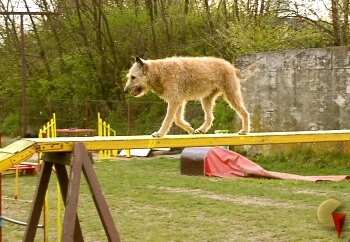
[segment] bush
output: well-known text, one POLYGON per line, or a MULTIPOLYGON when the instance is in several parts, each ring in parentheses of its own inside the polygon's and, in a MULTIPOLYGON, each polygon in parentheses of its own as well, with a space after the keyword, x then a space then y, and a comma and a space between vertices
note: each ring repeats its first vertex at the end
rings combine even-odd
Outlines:
POLYGON ((235 126, 235 111, 233 111, 229 105, 222 99, 218 101, 216 105, 213 113, 215 118, 213 124, 213 130, 229 130, 232 132, 236 132, 236 130, 234 130, 235 126))
POLYGON ((4 121, 2 122, 0 127, 1 127, 2 134, 6 136, 14 137, 18 135, 19 119, 19 118, 18 114, 10 114, 10 115, 6 117, 4 121))

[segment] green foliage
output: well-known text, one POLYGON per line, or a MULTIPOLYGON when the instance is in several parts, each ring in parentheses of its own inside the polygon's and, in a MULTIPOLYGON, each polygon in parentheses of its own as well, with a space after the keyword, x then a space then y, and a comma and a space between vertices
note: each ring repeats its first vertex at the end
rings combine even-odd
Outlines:
POLYGON ((134 102, 130 105, 133 116, 131 122, 134 132, 134 134, 150 134, 158 130, 161 124, 162 120, 166 113, 166 103, 153 94, 149 94, 145 97, 147 100, 146 102, 142 100, 134 102))
POLYGON ((227 47, 223 48, 226 52, 226 56, 231 56, 243 54, 272 51, 303 48, 321 47, 329 44, 329 39, 308 23, 300 22, 302 23, 294 23, 292 19, 290 23, 274 16, 267 16, 259 18, 259 23, 253 22, 249 19, 245 19, 237 23, 231 23, 229 28, 218 30, 218 37, 220 38, 219 45, 223 44, 227 47))
POLYGON ((19 118, 18 114, 14 113, 5 118, 0 124, 2 135, 7 136, 14 137, 18 135, 19 119, 19 118))
POLYGON ((256 161, 261 165, 267 169, 271 169, 273 166, 276 169, 283 171, 283 170, 292 172, 297 173, 305 173, 305 169, 307 171, 306 174, 310 173, 315 172, 320 169, 326 169, 328 170, 327 174, 331 174, 333 172, 342 172, 340 171, 345 168, 349 170, 350 166, 349 160, 350 160, 349 154, 338 152, 340 151, 326 151, 321 153, 315 151, 311 149, 297 149, 290 153, 278 153, 270 155, 263 155, 253 156, 252 159, 256 161), (289 166, 288 168, 285 166, 289 166))
POLYGON ((235 113, 232 109, 227 103, 227 102, 222 99, 218 101, 215 107, 214 112, 215 119, 214 120, 213 126, 213 130, 230 130, 230 132, 236 132, 234 129, 235 113))

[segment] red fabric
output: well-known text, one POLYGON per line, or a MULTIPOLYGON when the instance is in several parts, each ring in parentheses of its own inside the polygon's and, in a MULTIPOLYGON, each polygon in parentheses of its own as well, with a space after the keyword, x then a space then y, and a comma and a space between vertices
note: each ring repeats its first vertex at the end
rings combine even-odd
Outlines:
POLYGON ((312 181, 314 182, 319 181, 338 181, 346 179, 350 179, 350 176, 339 176, 341 175, 333 176, 304 176, 285 173, 267 171, 257 164, 250 160, 237 153, 233 152, 229 150, 218 147, 214 147, 208 151, 204 160, 204 171, 206 176, 213 176, 227 178, 253 177, 262 178, 266 178, 287 179, 291 180, 312 181))

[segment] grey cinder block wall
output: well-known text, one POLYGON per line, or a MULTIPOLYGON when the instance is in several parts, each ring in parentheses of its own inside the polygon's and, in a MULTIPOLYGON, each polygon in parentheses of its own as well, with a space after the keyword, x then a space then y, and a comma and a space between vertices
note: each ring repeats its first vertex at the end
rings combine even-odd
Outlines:
POLYGON ((257 63, 255 71, 249 73, 250 77, 242 83, 242 89, 246 106, 251 115, 252 123, 252 132, 270 131, 268 132, 280 131, 321 130, 344 129, 350 129, 350 47, 335 47, 331 48, 309 49, 262 53, 238 56, 235 61, 237 67, 243 71, 252 64, 257 63))

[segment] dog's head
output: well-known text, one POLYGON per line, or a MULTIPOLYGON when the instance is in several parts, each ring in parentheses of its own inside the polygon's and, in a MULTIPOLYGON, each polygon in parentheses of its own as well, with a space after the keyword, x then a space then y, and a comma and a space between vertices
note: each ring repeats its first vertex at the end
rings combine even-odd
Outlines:
POLYGON ((135 57, 135 62, 130 69, 127 75, 127 82, 125 87, 124 90, 125 93, 129 93, 136 97, 140 97, 148 91, 147 84, 147 78, 146 74, 148 67, 148 66, 147 62, 139 57, 135 57))

